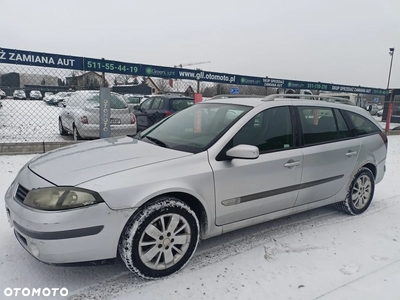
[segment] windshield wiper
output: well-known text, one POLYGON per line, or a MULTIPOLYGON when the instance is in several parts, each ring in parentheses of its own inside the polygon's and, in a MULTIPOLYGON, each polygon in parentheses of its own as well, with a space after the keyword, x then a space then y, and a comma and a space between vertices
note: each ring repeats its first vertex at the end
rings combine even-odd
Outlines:
POLYGON ((138 140, 141 140, 142 139, 141 132, 140 130, 139 132, 138 132, 134 135, 132 137, 138 140))
POLYGON ((166 148, 169 148, 166 143, 165 143, 158 139, 152 137, 146 136, 144 137, 148 139, 149 139, 149 140, 158 145, 166 148))

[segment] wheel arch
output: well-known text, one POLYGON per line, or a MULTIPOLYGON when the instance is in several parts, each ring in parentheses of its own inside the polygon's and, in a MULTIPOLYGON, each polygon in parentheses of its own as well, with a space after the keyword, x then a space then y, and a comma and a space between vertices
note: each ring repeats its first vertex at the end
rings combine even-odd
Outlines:
POLYGON ((368 168, 372 173, 374 175, 374 179, 376 179, 377 171, 377 169, 375 165, 371 163, 368 163, 362 166, 363 167, 368 168))
POLYGON ((189 206, 193 211, 198 219, 200 228, 200 239, 205 236, 206 236, 209 229, 209 224, 208 226, 209 218, 207 212, 202 202, 196 197, 186 192, 178 191, 170 191, 155 195, 140 205, 127 221, 120 235, 120 239, 124 233, 127 225, 134 218, 146 207, 153 204, 153 203, 157 202, 160 197, 174 197, 180 200, 189 206))

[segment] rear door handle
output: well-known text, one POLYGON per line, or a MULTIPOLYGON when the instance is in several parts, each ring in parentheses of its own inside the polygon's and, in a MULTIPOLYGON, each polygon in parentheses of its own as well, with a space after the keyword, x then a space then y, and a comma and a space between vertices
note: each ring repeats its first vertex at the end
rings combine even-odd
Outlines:
POLYGON ((290 169, 295 167, 299 165, 300 165, 300 161, 296 161, 291 159, 286 163, 285 162, 284 167, 286 167, 290 169))
POLYGON ((357 151, 355 151, 349 150, 345 155, 348 157, 356 156, 357 155, 357 151))

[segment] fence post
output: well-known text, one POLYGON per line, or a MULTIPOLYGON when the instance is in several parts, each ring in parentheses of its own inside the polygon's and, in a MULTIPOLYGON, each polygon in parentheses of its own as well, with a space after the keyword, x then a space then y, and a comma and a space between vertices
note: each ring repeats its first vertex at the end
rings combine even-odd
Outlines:
POLYGON ((389 132, 390 128, 390 124, 392 115, 393 107, 393 90, 389 90, 389 103, 387 115, 386 122, 385 133, 387 134, 389 132))
POLYGON ((111 99, 110 89, 105 87, 100 87, 100 105, 99 118, 100 122, 99 131, 100 129, 99 137, 102 138, 106 138, 111 136, 110 119, 111 110, 110 107, 110 97, 111 99))

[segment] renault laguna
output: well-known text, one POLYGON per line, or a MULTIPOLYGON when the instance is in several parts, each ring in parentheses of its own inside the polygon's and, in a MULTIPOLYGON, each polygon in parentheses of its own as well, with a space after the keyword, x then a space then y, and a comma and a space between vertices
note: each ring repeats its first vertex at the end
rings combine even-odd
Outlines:
POLYGON ((196 104, 166 118, 144 131, 132 136, 114 137, 77 144, 46 153, 31 160, 21 169, 4 196, 6 211, 17 240, 31 255, 43 262, 54 265, 63 265, 110 262, 120 257, 129 270, 145 278, 156 278, 169 275, 183 268, 193 255, 200 240, 259 223, 331 204, 347 214, 355 215, 363 213, 371 204, 375 187, 384 177, 388 141, 385 134, 368 112, 356 106, 320 101, 288 98, 284 95, 272 95, 265 98, 236 98, 213 100, 196 104))

